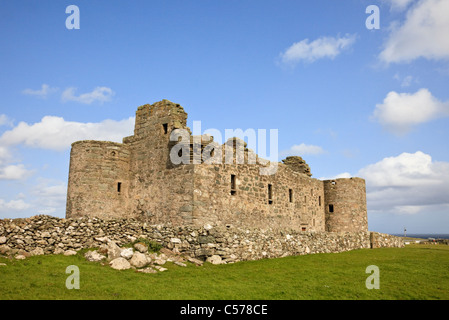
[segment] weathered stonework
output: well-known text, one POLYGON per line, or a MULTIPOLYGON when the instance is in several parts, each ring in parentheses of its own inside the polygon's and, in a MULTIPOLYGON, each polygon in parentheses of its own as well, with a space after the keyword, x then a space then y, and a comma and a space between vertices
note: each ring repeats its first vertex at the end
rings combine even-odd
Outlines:
MULTIPOLYGON (((137 108, 134 135, 123 139, 123 143, 99 141, 79 141, 72 144, 68 185, 66 219, 47 216, 36 216, 25 219, 0 219, 0 255, 14 255, 18 260, 30 255, 49 254, 74 254, 83 248, 104 248, 106 240, 121 245, 142 238, 156 243, 172 253, 182 255, 189 261, 208 261, 215 264, 304 254, 345 251, 354 249, 404 246, 401 238, 368 231, 365 182, 362 178, 339 179, 322 181, 313 178, 309 166, 301 157, 288 157, 278 164, 273 174, 261 174, 273 164, 260 158, 238 138, 230 139, 222 145, 216 144, 211 136, 192 136, 187 124, 187 115, 180 105, 164 100, 137 108), (170 135, 184 128, 187 138, 171 142, 170 135), (191 161, 187 164, 174 163, 169 156, 174 153, 191 161), (214 161, 198 158, 196 149, 209 156, 214 161)), ((145 256, 117 249, 108 251, 108 259, 116 258, 110 262, 118 269, 145 265, 145 256)), ((85 258, 92 260, 105 259, 99 252, 89 252, 85 258)), ((154 256, 154 266, 163 263, 154 256)), ((141 272, 155 272, 151 267, 141 272)))
POLYGON ((365 181, 359 178, 341 179, 326 181, 311 178, 310 168, 301 157, 290 157, 277 164, 277 173, 269 175, 260 174, 262 170, 271 165, 246 148, 246 143, 238 139, 231 139, 226 144, 215 146, 214 155, 218 159, 217 163, 204 162, 195 158, 195 147, 212 154, 213 136, 192 136, 187 126, 187 114, 181 106, 166 100, 149 105, 144 105, 137 108, 134 135, 123 139, 123 143, 92 141, 80 141, 72 144, 67 199, 66 217, 71 218, 87 216, 107 219, 118 218, 132 218, 152 224, 168 224, 180 226, 202 226, 206 224, 225 226, 230 224, 244 228, 269 228, 275 230, 291 229, 300 232, 368 232, 367 219, 365 181), (170 135, 174 129, 184 129, 190 134, 183 150, 178 151, 184 156, 188 152, 192 161, 188 164, 173 164, 169 154, 182 145, 170 140, 170 135), (230 163, 226 162, 225 156, 228 151, 235 156, 230 163), (248 163, 252 156, 256 160, 254 164, 248 163), (242 165, 238 160, 244 160, 242 165))
POLYGON ((354 232, 368 229, 367 215, 361 215, 360 212, 367 212, 366 201, 366 196, 365 181, 360 178, 352 178, 348 179, 339 179, 324 181, 325 211, 326 231, 337 231, 354 232))
MULTIPOLYGON (((185 226, 151 225, 132 219, 103 219, 84 217, 73 219, 63 219, 42 215, 24 219, 6 219, 0 220, 0 255, 24 256, 43 254, 72 254, 81 249, 102 247, 109 240, 121 245, 130 243, 138 239, 147 239, 173 251, 173 252, 204 261, 210 258, 226 263, 248 260, 252 260, 318 253, 326 253, 339 252, 357 249, 387 247, 403 247, 402 238, 385 234, 364 231, 354 232, 305 232, 288 229, 282 231, 269 228, 243 228, 236 226, 214 226, 210 225, 200 226, 185 226)), ((120 256, 119 250, 116 257, 120 256)))

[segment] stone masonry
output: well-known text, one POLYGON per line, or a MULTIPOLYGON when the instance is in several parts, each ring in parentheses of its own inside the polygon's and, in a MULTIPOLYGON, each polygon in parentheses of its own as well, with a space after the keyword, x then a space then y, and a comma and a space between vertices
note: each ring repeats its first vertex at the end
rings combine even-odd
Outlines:
POLYGON ((282 231, 270 229, 246 228, 231 225, 223 226, 206 225, 202 226, 192 226, 148 225, 134 219, 103 219, 87 217, 64 219, 43 215, 22 219, 6 219, 0 220, 0 255, 6 255, 14 257, 47 254, 58 254, 74 252, 88 248, 101 248, 108 239, 121 246, 131 243, 139 239, 146 239, 154 242, 178 255, 203 261, 212 258, 219 263, 229 263, 247 260, 252 260, 318 253, 331 253, 366 248, 393 247, 403 247, 403 240, 399 237, 373 232, 306 232, 288 229, 282 231))
POLYGON ((270 164, 267 160, 260 158, 239 139, 230 139, 220 146, 209 136, 192 136, 187 125, 187 114, 181 106, 166 100, 141 106, 136 111, 134 135, 124 138, 122 143, 99 141, 79 141, 72 144, 70 161, 66 218, 93 217, 104 219, 135 219, 151 225, 161 224, 165 225, 198 227, 209 224, 223 227, 230 225, 246 228, 267 228, 280 231, 290 229, 296 232, 359 232, 364 233, 368 232, 366 202, 365 181, 360 178, 339 179, 324 181, 313 178, 309 166, 301 157, 288 157, 277 164, 277 170, 274 174, 266 175, 259 173, 270 164), (204 160, 194 161, 195 147, 222 161, 209 162, 204 160), (187 142, 171 141, 170 135, 182 129, 188 132, 187 142), (191 157, 188 164, 176 164, 171 161, 170 153, 175 151, 183 157, 191 157), (252 156, 256 157, 256 163, 237 163, 240 156, 245 160, 252 156), (231 163, 222 160, 229 149, 234 156, 231 163))
POLYGON ((74 254, 81 249, 98 248, 85 254, 88 260, 104 259, 102 252, 120 251, 119 256, 109 262, 113 268, 147 267, 141 272, 156 272, 158 259, 165 254, 151 256, 134 248, 117 248, 143 238, 156 244, 176 263, 184 267, 184 260, 201 265, 203 260, 216 264, 317 253, 341 252, 354 249, 404 246, 400 237, 368 231, 365 182, 362 178, 337 179, 321 181, 312 177, 311 169, 301 157, 288 157, 277 164, 277 171, 262 175, 263 170, 271 167, 271 162, 258 157, 240 138, 232 138, 220 145, 207 135, 193 136, 186 124, 188 115, 180 105, 165 100, 137 108, 134 135, 123 139, 122 143, 102 141, 79 141, 72 144, 70 160, 66 215, 65 219, 42 215, 24 219, 0 219, 0 255, 14 256, 19 260, 31 255, 52 254, 74 254), (183 159, 182 164, 172 161, 174 154, 183 159))

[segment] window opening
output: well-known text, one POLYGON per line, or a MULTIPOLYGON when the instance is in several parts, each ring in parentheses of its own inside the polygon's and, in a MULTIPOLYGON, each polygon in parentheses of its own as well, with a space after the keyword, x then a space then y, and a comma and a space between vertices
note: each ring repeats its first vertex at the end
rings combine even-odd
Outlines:
POLYGON ((231 195, 235 195, 236 193, 236 176, 232 174, 231 175, 231 195))
POLYGON ((272 204, 273 203, 272 194, 272 185, 270 184, 268 184, 268 204, 272 204))

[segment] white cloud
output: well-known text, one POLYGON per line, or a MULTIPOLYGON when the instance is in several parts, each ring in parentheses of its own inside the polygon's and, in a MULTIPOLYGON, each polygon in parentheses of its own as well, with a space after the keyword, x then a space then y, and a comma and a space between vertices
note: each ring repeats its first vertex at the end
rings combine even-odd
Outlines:
MULTIPOLYGON (((436 59, 449 59, 449 21, 448 17, 449 9, 449 1, 445 0, 422 0, 410 8, 407 12, 405 22, 401 25, 393 27, 389 36, 379 57, 383 61, 387 63, 409 62, 417 58, 436 59)), ((393 1, 397 4, 403 3, 408 5, 408 1, 393 1)))
POLYGON ((37 212, 41 214, 47 214, 58 213, 64 217, 66 203, 67 191, 67 187, 66 183, 62 182, 56 182, 42 181, 30 193, 36 197, 35 206, 37 208, 37 212), (52 186, 48 184, 53 183, 52 186))
POLYGON ((303 143, 299 144, 301 145, 293 145, 290 149, 282 151, 281 155, 285 156, 286 155, 297 155, 301 156, 306 155, 314 155, 321 154, 325 152, 322 148, 323 147, 312 145, 307 145, 303 143))
POLYGON ((388 3, 391 7, 392 10, 401 11, 407 8, 409 5, 410 4, 416 0, 383 0, 383 1, 388 3))
POLYGON ((51 208, 38 209, 37 212, 42 215, 50 215, 56 212, 57 210, 58 209, 54 208, 49 207, 51 208))
POLYGON ((26 178, 31 175, 33 171, 26 169, 23 164, 11 164, 13 157, 9 148, 4 145, 0 145, 0 180, 22 180, 26 178))
POLYGON ((0 167, 0 180, 21 180, 27 177, 32 171, 27 170, 23 164, 18 164, 14 165, 9 165, 2 167, 0 167))
POLYGON ((0 114, 0 126, 12 126, 13 124, 12 120, 7 116, 3 114, 0 114))
POLYGON ((30 208, 32 206, 21 199, 17 200, 11 200, 7 202, 3 199, 0 199, 0 212, 18 211, 22 211, 30 208))
POLYGON ((300 61, 312 62, 318 59, 327 58, 333 59, 343 51, 351 47, 351 46, 355 41, 356 35, 347 35, 343 37, 321 37, 309 43, 309 39, 305 39, 299 42, 295 43, 280 54, 280 61, 286 65, 294 65, 300 61))
POLYGON ((392 91, 388 93, 382 104, 377 104, 373 114, 373 118, 390 131, 397 134, 406 134, 415 125, 421 124, 437 118, 444 117, 449 115, 449 102, 442 102, 435 98, 427 89, 424 88, 412 94, 406 93, 399 93, 392 91))
POLYGON ((51 88, 49 85, 45 84, 42 84, 41 89, 39 90, 26 89, 22 91, 23 94, 37 96, 43 98, 45 98, 50 94, 55 92, 59 89, 55 88, 51 88))
POLYGON ((79 102, 85 104, 90 104, 96 101, 102 103, 108 101, 110 101, 112 97, 115 93, 111 89, 107 87, 96 87, 93 91, 88 93, 84 93, 78 96, 75 95, 76 88, 71 87, 66 89, 62 94, 62 101, 66 102, 67 101, 74 101, 79 102))
POLYGON ((61 117, 51 116, 44 116, 40 122, 32 124, 21 122, 11 130, 4 132, 0 139, 0 151, 7 152, 6 146, 23 144, 23 145, 31 147, 55 150, 63 150, 69 148, 72 143, 79 140, 103 140, 121 142, 123 137, 132 135, 134 126, 134 117, 118 121, 112 120, 106 120, 96 123, 87 123, 67 121, 61 117))
POLYGON ((342 178, 350 178, 354 176, 364 178, 366 183, 367 202, 368 212, 377 213, 413 214, 432 211, 447 212, 449 216, 449 162, 441 162, 433 161, 431 156, 420 151, 413 153, 403 153, 397 156, 387 157, 373 164, 368 165, 361 169, 354 175, 347 172, 330 177, 321 177, 320 180, 328 180, 342 178))
POLYGON ((409 187, 418 185, 423 186, 431 185, 439 181, 440 178, 435 173, 433 169, 431 156, 419 151, 413 154, 409 153, 403 153, 395 157, 388 157, 374 164, 369 165, 359 171, 358 173, 370 181, 370 185, 376 187, 409 187))
MULTIPOLYGON (((90 104, 94 102, 104 103, 111 100, 115 93, 111 88, 105 87, 96 87, 92 92, 84 93, 79 95, 75 95, 76 88, 70 87, 65 89, 62 93, 61 98, 63 102, 73 101, 85 104, 90 104)), ((22 91, 23 94, 36 96, 42 98, 46 98, 50 94, 56 92, 59 88, 53 88, 46 84, 42 84, 41 89, 36 90, 30 89, 26 89, 22 91)))
POLYGON ((358 172, 357 176, 366 179, 368 210, 372 211, 402 213, 417 213, 429 208, 438 206, 445 207, 449 207, 449 162, 434 162, 430 155, 418 151, 414 153, 403 153, 394 157, 387 157, 376 163, 367 166, 358 172))
POLYGON ((67 191, 67 187, 64 183, 60 182, 59 184, 49 186, 41 184, 36 188, 34 189, 33 194, 37 195, 40 198, 59 198, 64 197, 64 201, 65 201, 66 191, 67 191))
POLYGON ((43 214, 61 217, 65 217, 66 202, 67 186, 66 182, 55 180, 51 180, 42 178, 38 178, 38 183, 31 188, 27 196, 23 193, 19 193, 15 198, 9 201, 5 199, 0 199, 0 218, 7 217, 16 218, 20 215, 25 217, 37 214, 43 214))
POLYGON ((3 165, 10 160, 12 156, 10 150, 5 146, 1 146, 0 144, 0 166, 3 165))
MULTIPOLYGON (((413 77, 409 75, 410 76, 406 76, 402 79, 401 80, 401 87, 407 87, 411 85, 413 80, 415 79, 413 77)), ((400 80, 399 77, 398 80, 400 80)))

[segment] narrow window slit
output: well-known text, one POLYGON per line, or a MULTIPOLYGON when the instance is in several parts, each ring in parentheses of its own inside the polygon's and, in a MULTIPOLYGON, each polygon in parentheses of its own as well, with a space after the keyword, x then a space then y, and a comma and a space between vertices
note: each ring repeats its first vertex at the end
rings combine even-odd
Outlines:
POLYGON ((231 175, 231 195, 235 195, 236 193, 236 176, 232 174, 231 175))
POLYGON ((271 204, 273 203, 272 192, 272 185, 270 184, 268 184, 268 204, 272 205, 271 204))

